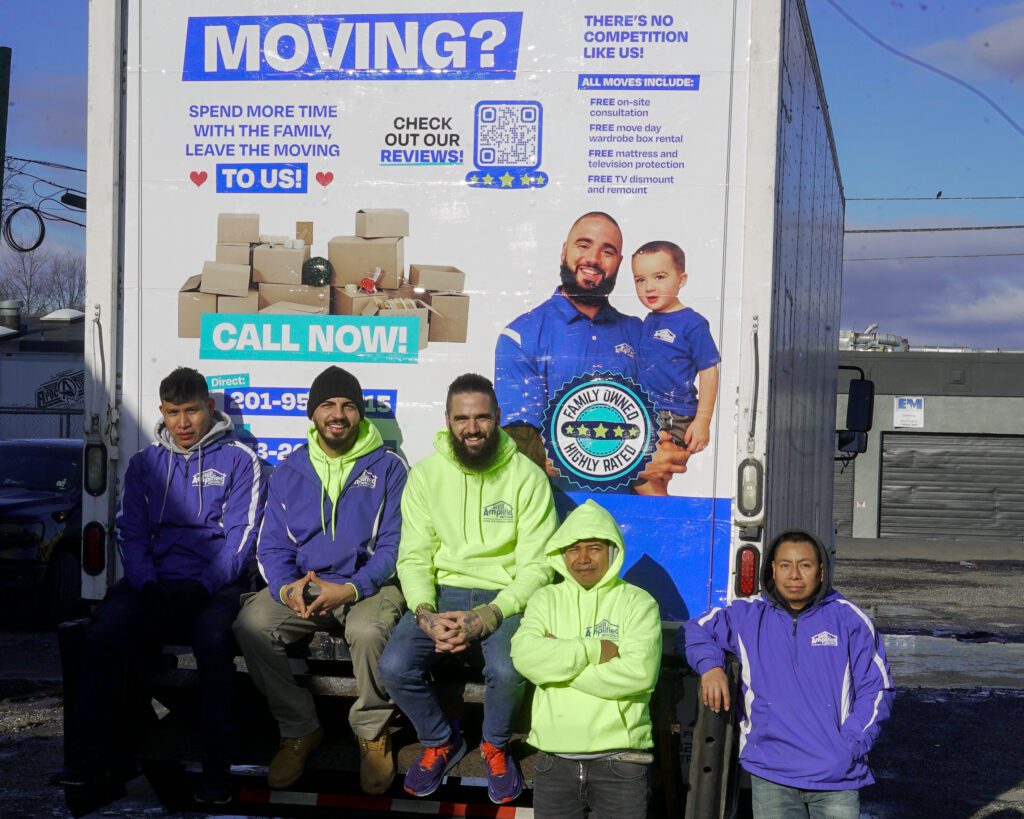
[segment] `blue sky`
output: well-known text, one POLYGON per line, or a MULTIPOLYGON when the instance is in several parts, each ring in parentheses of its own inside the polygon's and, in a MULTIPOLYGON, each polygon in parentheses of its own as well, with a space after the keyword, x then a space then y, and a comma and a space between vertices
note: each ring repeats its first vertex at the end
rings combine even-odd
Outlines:
MULTIPOLYGON (((963 87, 888 53, 841 16, 829 0, 807 0, 837 143, 846 195, 848 229, 1013 224, 1024 224, 1024 136, 981 99, 963 87), (855 201, 861 197, 914 197, 928 197, 927 201, 855 201), (1022 197, 967 201, 953 197, 1022 197)), ((1024 231, 996 231, 847 235, 842 327, 860 329, 877 321, 883 330, 908 337, 913 345, 943 345, 1024 349, 1024 256, 984 256, 1024 252, 1024 231), (895 259, 901 256, 957 256, 969 258, 895 259)), ((85 167, 86 0, 0 0, 0 44, 13 47, 12 97, 8 138, 8 153, 85 167)), ((1024 129, 1024 1, 835 0, 849 16, 893 48, 944 70, 986 94, 1024 129)), ((83 229, 49 224, 47 246, 84 244, 83 229)), ((82 187, 82 176, 48 170, 40 175, 67 185, 82 187)))

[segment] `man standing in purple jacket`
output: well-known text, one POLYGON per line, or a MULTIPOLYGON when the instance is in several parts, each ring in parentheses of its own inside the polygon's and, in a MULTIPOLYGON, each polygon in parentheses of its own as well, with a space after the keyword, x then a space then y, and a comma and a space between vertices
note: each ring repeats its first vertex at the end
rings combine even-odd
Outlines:
POLYGON ((203 374, 181 366, 164 379, 159 386, 161 419, 154 430, 157 441, 134 455, 128 464, 115 532, 126 576, 112 587, 96 611, 86 637, 84 662, 69 716, 74 726, 66 743, 67 768, 58 780, 66 786, 95 785, 110 779, 119 761, 112 739, 121 670, 136 667, 146 652, 165 642, 190 643, 196 656, 204 736, 203 781, 195 795, 198 802, 222 804, 230 801, 229 767, 235 646, 231 628, 237 612, 265 503, 265 484, 258 456, 234 437, 231 420, 215 409, 203 374))
POLYGON ((402 524, 400 502, 408 470, 400 457, 384 447, 379 431, 365 419, 364 401, 359 380, 343 369, 331 365, 312 381, 306 411, 311 420, 307 445, 296 449, 271 477, 266 511, 256 555, 269 588, 247 597, 234 627, 252 679, 267 697, 282 740, 268 771, 268 785, 285 789, 301 777, 308 758, 324 738, 310 692, 295 682, 285 648, 315 631, 342 627, 352 660, 358 696, 349 713, 349 722, 361 749, 360 782, 365 793, 378 794, 389 788, 395 772, 388 727, 395 710, 383 688, 377 662, 404 608, 404 599, 393 579, 402 524))
POLYGON ((766 555, 761 596, 737 600, 684 625, 686 661, 700 674, 703 703, 716 712, 730 707, 728 684, 723 668, 725 650, 736 654, 742 666, 743 718, 740 723, 740 763, 752 778, 753 813, 760 819, 792 819, 809 816, 824 819, 856 819, 859 815, 859 788, 874 783, 866 757, 891 709, 894 689, 882 641, 869 616, 831 587, 828 554, 816 537, 795 529, 777 537, 766 555))

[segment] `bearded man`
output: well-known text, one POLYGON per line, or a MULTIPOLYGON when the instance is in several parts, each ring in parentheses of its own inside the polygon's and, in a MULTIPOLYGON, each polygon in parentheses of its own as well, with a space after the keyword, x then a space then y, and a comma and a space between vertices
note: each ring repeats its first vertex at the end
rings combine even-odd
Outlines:
POLYGON ((454 380, 448 390, 445 416, 447 428, 435 436, 435 452, 412 468, 402 500, 403 527, 396 570, 410 609, 397 626, 379 663, 386 690, 411 722, 425 751, 406 773, 404 789, 415 796, 431 795, 466 752, 466 743, 457 725, 448 722, 425 675, 442 657, 467 651, 482 660, 485 685, 482 754, 486 764, 489 799, 496 803, 510 802, 520 794, 524 781, 508 747, 527 684, 511 663, 510 645, 529 597, 552 579, 544 548, 558 525, 546 474, 520 452, 500 426, 501 416, 491 381, 477 374, 465 374, 454 380))

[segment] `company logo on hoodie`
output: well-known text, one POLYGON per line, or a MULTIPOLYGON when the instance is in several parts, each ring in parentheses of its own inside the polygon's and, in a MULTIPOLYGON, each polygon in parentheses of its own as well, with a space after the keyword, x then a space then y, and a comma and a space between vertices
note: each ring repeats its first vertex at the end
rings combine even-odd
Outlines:
POLYGON ((834 647, 838 645, 838 640, 837 636, 832 634, 827 631, 823 631, 811 637, 811 646, 827 646, 834 647))
POLYGON ((191 484, 193 486, 199 486, 201 481, 201 486, 225 486, 226 474, 211 468, 205 470, 201 473, 194 474, 191 484))
POLYGON ((597 624, 591 627, 587 627, 585 631, 584 637, 587 638, 618 640, 620 633, 619 625, 610 623, 606 620, 602 620, 597 624))
POLYGON ((500 501, 485 507, 482 511, 482 517, 485 522, 510 523, 513 522, 514 518, 513 508, 508 502, 500 501))
POLYGON ((377 476, 369 471, 368 469, 366 469, 352 482, 352 487, 362 487, 370 489, 375 489, 377 482, 377 476))

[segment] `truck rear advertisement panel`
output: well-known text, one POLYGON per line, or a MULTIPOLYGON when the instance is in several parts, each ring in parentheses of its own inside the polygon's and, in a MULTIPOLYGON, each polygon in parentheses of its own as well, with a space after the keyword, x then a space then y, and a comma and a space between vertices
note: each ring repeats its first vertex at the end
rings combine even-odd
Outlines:
POLYGON ((733 47, 732 19, 714 8, 678 3, 351 3, 227 2, 134 3, 130 3, 128 137, 125 258, 126 340, 138 334, 138 350, 125 343, 125 410, 144 446, 158 417, 158 383, 173 367, 184 364, 200 368, 242 435, 271 463, 305 441, 307 388, 320 369, 333 362, 354 372, 366 389, 367 415, 411 465, 431 453, 433 434, 442 427, 446 384, 463 372, 476 371, 496 381, 503 422, 538 428, 561 504, 593 496, 614 514, 626 532, 629 577, 657 594, 667 620, 695 614, 725 596, 735 444, 739 305, 725 290, 726 270, 740 256, 726 234, 733 47), (669 482, 639 478, 657 455, 681 447, 659 431, 670 426, 685 448, 684 417, 695 415, 701 383, 718 391, 707 442, 669 482), (555 289, 562 285, 593 300, 594 318, 578 313, 555 289), (677 294, 685 309, 664 311, 677 294))

